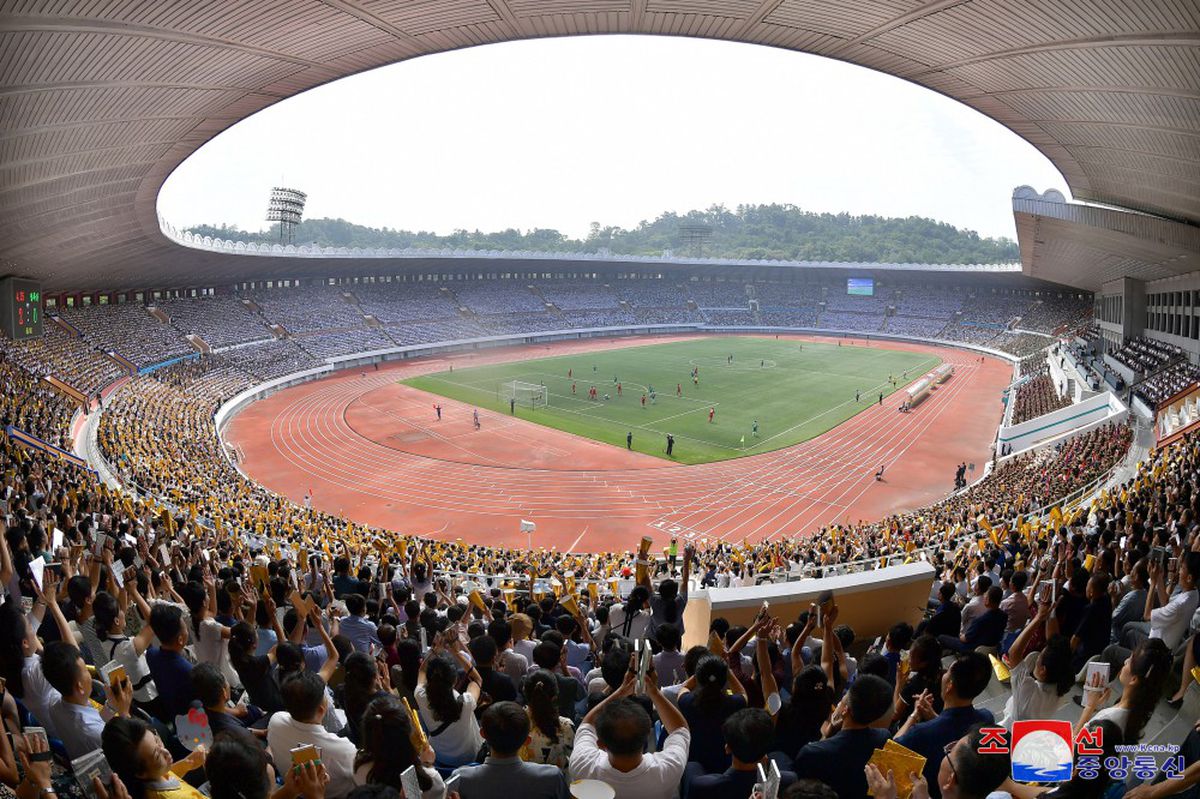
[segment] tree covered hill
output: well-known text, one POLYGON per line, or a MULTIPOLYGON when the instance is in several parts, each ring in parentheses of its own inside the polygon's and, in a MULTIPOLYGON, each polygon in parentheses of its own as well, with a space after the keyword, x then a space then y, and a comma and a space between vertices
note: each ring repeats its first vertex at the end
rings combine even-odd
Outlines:
MULTIPOLYGON (((1005 263, 1019 260, 1017 243, 1007 238, 984 238, 974 232, 922 217, 895 218, 807 212, 793 205, 739 205, 734 211, 721 206, 679 214, 669 211, 630 230, 593 223, 586 239, 572 239, 553 229, 507 230, 496 232, 457 230, 449 235, 356 225, 341 219, 307 219, 296 229, 295 242, 333 247, 389 248, 436 248, 596 252, 605 247, 614 254, 657 255, 668 249, 679 255, 694 255, 694 247, 683 240, 682 228, 704 226, 711 232, 700 248, 704 257, 762 259, 935 263, 1005 263)), ((250 232, 227 226, 198 225, 189 229, 194 234, 259 243, 279 242, 277 226, 263 232, 250 232)))

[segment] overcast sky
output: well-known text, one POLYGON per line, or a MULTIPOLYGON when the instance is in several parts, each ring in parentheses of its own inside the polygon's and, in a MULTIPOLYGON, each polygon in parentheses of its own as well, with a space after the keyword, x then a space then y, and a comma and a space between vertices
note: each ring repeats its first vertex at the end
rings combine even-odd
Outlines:
POLYGON ((1048 160, 1018 136, 969 107, 902 80, 841 62, 765 47, 683 38, 597 36, 515 42, 432 55, 347 78, 278 103, 226 131, 189 158, 167 181, 159 198, 159 212, 172 224, 227 223, 251 230, 262 229, 269 188, 280 183, 308 192, 307 217, 340 217, 364 225, 448 233, 455 229, 555 228, 571 236, 585 236, 592 220, 628 228, 668 210, 681 212, 718 203, 790 203, 812 211, 930 217, 991 236, 1016 237, 1010 203, 1012 188, 1022 184, 1067 191, 1063 178, 1048 160))

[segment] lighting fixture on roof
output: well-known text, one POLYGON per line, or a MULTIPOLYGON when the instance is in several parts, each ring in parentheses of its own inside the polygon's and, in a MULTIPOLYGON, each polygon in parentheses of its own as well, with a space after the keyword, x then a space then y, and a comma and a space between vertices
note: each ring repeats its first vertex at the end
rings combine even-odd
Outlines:
POLYGON ((290 244, 293 242, 295 228, 300 224, 307 196, 304 192, 290 188, 278 187, 273 187, 271 191, 266 220, 279 223, 280 235, 280 241, 290 244))

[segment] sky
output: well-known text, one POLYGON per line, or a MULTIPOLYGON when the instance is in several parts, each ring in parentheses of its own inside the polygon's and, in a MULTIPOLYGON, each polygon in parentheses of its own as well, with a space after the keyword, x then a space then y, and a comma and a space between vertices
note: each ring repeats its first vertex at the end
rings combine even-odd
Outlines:
POLYGON ((277 103, 225 131, 197 151, 170 176, 159 196, 159 214, 176 227, 227 223, 248 230, 262 230, 270 187, 281 184, 308 192, 305 218, 338 217, 367 226, 432 231, 554 228, 572 237, 585 237, 592 221, 628 228, 667 211, 684 212, 720 204, 788 203, 817 212, 929 217, 990 236, 1016 237, 1010 195, 1018 184, 1070 193, 1059 171, 1031 145, 995 121, 947 97, 883 73, 807 54, 738 43, 648 36, 597 36, 510 42, 421 57, 337 81, 277 103))

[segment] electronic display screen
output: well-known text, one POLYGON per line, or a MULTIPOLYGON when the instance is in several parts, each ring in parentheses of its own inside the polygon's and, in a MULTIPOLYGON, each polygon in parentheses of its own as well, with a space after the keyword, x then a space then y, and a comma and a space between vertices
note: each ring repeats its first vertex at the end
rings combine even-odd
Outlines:
POLYGON ((0 314, 5 332, 10 339, 17 340, 40 337, 43 332, 42 292, 40 282, 22 278, 8 277, 0 281, 0 314))
POLYGON ((872 278, 847 278, 847 294, 851 296, 861 296, 870 297, 874 296, 874 282, 872 278))

